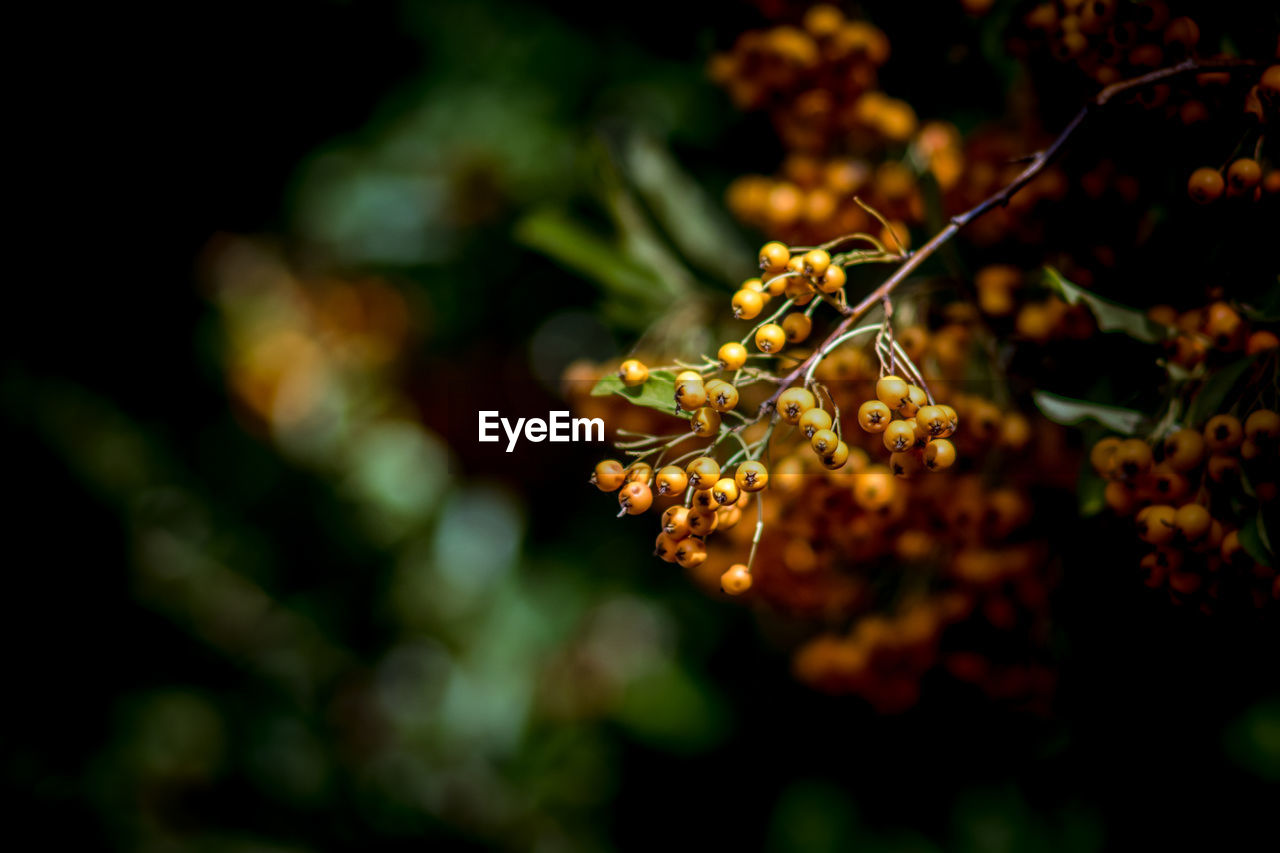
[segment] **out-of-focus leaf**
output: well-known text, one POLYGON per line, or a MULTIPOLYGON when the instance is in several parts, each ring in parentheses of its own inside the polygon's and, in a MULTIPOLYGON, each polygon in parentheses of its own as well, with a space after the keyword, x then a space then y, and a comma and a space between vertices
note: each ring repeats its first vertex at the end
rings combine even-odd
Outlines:
POLYGON ((1256 322, 1275 322, 1280 321, 1280 285, 1280 278, 1264 291, 1259 304, 1247 304, 1242 306, 1242 312, 1247 319, 1256 322))
POLYGON ((1264 524, 1261 512, 1256 516, 1247 520, 1238 533, 1240 546, 1255 560, 1264 565, 1270 566, 1274 565, 1274 556, 1264 524))
POLYGON ((1255 362, 1256 356, 1236 361, 1215 372, 1206 379, 1192 400, 1187 413, 1187 423, 1193 426, 1200 425, 1222 410, 1229 395, 1242 378, 1255 362))
POLYGON ((1053 266, 1045 266, 1045 274, 1049 285, 1060 294, 1068 304, 1075 305, 1081 302, 1085 303, 1093 314, 1102 332, 1121 332, 1146 343, 1157 343, 1169 337, 1169 329, 1149 319, 1142 311, 1108 300, 1079 287, 1066 279, 1053 266))
POLYGON ((625 140, 622 154, 626 175, 671 240, 690 262, 702 270, 722 276, 727 283, 734 284, 751 274, 754 255, 722 211, 681 167, 668 150, 655 138, 636 134, 625 140))
POLYGON ((1146 416, 1137 411, 1068 398, 1038 390, 1033 393, 1034 401, 1043 414, 1052 421, 1065 425, 1076 425, 1091 419, 1115 431, 1125 435, 1134 435, 1146 420, 1146 416))
POLYGON ((634 404, 660 410, 669 414, 675 413, 688 418, 688 412, 675 412, 674 396, 675 392, 675 372, 667 370, 653 370, 644 384, 628 387, 617 374, 609 374, 600 379, 590 393, 594 396, 604 396, 610 394, 618 394, 628 399, 634 404))
POLYGON ((632 735, 656 747, 678 752, 703 750, 721 740, 728 729, 726 710, 711 691, 675 663, 663 663, 631 682, 625 689, 616 714, 618 722, 630 731, 632 735))
POLYGON ((1078 484, 1077 490, 1079 511, 1081 516, 1086 517, 1097 515, 1106 507, 1105 496, 1106 481, 1096 474, 1086 460, 1078 484))
POLYGON ((682 296, 694 290, 695 282, 690 270, 671 245, 661 234, 631 185, 627 183, 617 162, 606 154, 601 170, 602 192, 605 205, 615 224, 621 244, 627 256, 652 271, 670 297, 682 296))
POLYGON ((597 282, 608 292, 655 306, 664 304, 669 297, 667 289, 655 274, 629 260, 620 250, 561 210, 553 208, 539 208, 517 221, 514 232, 515 239, 523 245, 546 255, 556 262, 597 282))
POLYGON ((1224 744, 1227 754, 1238 764, 1264 779, 1280 782, 1280 701, 1272 699, 1255 705, 1227 726, 1224 735, 1224 744))

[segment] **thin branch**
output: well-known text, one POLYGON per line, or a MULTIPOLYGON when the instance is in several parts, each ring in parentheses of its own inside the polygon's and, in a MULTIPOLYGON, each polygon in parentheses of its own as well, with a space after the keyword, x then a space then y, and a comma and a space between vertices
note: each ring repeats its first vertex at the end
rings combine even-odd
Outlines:
POLYGON ((951 218, 946 226, 919 249, 906 255, 902 264, 880 285, 858 302, 831 331, 826 342, 816 348, 810 356, 785 377, 773 394, 760 405, 759 413, 761 417, 774 410, 779 396, 810 368, 829 342, 843 334, 874 305, 885 299, 916 269, 963 228, 994 208, 1006 206, 1014 195, 1022 189, 1059 157, 1067 144, 1089 117, 1120 95, 1143 89, 1177 77, 1210 71, 1235 71, 1257 67, 1257 63, 1250 60, 1225 60, 1201 61, 1188 59, 1180 63, 1107 86, 1094 99, 1083 107, 1049 146, 1031 157, 1026 167, 1007 185, 972 208, 951 218))

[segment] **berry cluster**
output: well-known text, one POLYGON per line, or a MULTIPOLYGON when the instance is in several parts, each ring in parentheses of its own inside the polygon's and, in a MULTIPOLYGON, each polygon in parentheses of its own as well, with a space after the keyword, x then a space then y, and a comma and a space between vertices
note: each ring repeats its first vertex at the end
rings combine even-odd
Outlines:
POLYGON ((934 404, 922 388, 894 375, 887 375, 878 380, 875 387, 876 398, 862 403, 857 410, 858 425, 867 433, 880 435, 885 448, 891 453, 889 465, 896 477, 907 477, 919 470, 940 471, 951 467, 956 459, 956 448, 949 439, 957 430, 959 421, 957 411, 950 406, 934 404))
MULTIPOLYGON (((668 504, 661 517, 661 531, 655 540, 654 553, 661 559, 693 570, 707 559, 706 539, 715 531, 732 529, 742 519, 742 512, 752 494, 765 488, 769 481, 769 472, 764 464, 756 460, 746 460, 737 465, 731 476, 713 456, 699 456, 683 467, 671 463, 655 471, 647 462, 638 461, 626 467, 616 460, 605 460, 597 464, 590 481, 602 491, 617 492, 621 514, 640 515, 654 507, 656 499, 668 504), (683 504, 673 501, 683 494, 687 495, 683 504)), ((746 566, 738 564, 722 573, 721 585, 725 592, 736 595, 747 591, 751 585, 751 575, 746 566)))
POLYGON ((884 32, 865 22, 846 19, 839 8, 822 3, 807 10, 799 27, 787 25, 743 33, 729 52, 715 55, 710 62, 710 76, 728 91, 735 104, 743 110, 767 110, 778 135, 789 149, 815 152, 825 150, 837 141, 856 140, 865 148, 886 142, 905 142, 916 129, 916 115, 907 103, 886 96, 877 90, 877 70, 888 59, 890 47, 884 32))
MULTIPOLYGON (((901 161, 889 160, 876 165, 861 157, 839 156, 824 158, 804 153, 793 153, 785 159, 779 176, 748 175, 737 178, 729 187, 727 201, 730 211, 744 223, 797 244, 821 243, 834 235, 861 232, 875 233, 883 244, 893 242, 887 228, 880 225, 866 209, 855 202, 855 196, 865 200, 869 206, 883 213, 900 239, 907 241, 910 227, 924 222, 924 202, 915 172, 901 161)), ((951 158, 960 156, 946 148, 935 156, 938 172, 960 169, 951 158)))
MULTIPOLYGON (((1180 60, 1193 55, 1200 41, 1200 27, 1192 17, 1174 17, 1164 0, 1142 3, 1122 3, 1115 0, 1058 0, 1038 4, 1022 18, 1024 33, 1014 48, 1025 55, 1047 51, 1054 60, 1072 65, 1086 78, 1104 86, 1180 60)), ((1167 97, 1168 91, 1157 88, 1143 95, 1146 104, 1155 105, 1167 97)))
MULTIPOLYGON (((884 34, 825 5, 811 8, 800 24, 749 33, 712 62, 711 73, 741 107, 768 111, 786 154, 776 176, 749 175, 732 182, 727 198, 734 216, 776 238, 759 251, 760 275, 743 282, 729 300, 733 318, 750 322, 750 331, 697 362, 648 369, 638 360, 622 364, 615 380, 688 421, 688 429, 662 436, 654 428, 618 445, 636 461, 602 463, 594 482, 619 494, 620 514, 662 513, 655 551, 708 587, 753 600, 820 627, 794 658, 798 678, 824 690, 856 693, 884 711, 913 705, 926 674, 940 669, 993 697, 1037 703, 1052 689, 1046 603, 1056 575, 1046 530, 1035 528, 1030 501, 1050 507, 1078 482, 1078 457, 1058 427, 1023 414, 1034 386, 1016 368, 1054 369, 1066 347, 1026 347, 1118 329, 1088 289, 1115 271, 1136 269, 1126 247, 1142 250, 1142 192, 1183 172, 1111 143, 1137 135, 1119 125, 1100 148, 1056 156, 1074 128, 1102 113, 1149 123, 1175 116, 1190 124, 1241 94, 1255 66, 1233 60, 1155 69, 1193 54, 1200 37, 1194 20, 1173 17, 1159 1, 1142 6, 1081 2, 1041 3, 1015 38, 1033 70, 1048 56, 1058 75, 1042 81, 1061 94, 1063 60, 1077 68, 1081 91, 1135 77, 1084 100, 1147 108, 1085 111, 1077 121, 1032 113, 965 135, 946 122, 918 123, 913 108, 877 91, 877 69, 889 55, 884 34), (919 265, 961 227, 973 247, 975 301, 964 301, 967 275, 939 286, 919 265), (924 224, 928 198, 949 227, 912 253, 909 229, 924 224), (876 288, 849 285, 855 266, 873 263, 898 267, 876 288), (1037 284, 1026 271, 1047 263, 1066 274, 1037 284), (920 469, 950 470, 947 476, 911 478, 920 469), (1065 126, 1062 136, 1046 136, 1042 128, 1065 126)), ((1276 479, 1243 437, 1234 455, 1248 499, 1213 497, 1179 491, 1160 448, 1144 473, 1119 475, 1106 487, 1109 501, 1121 492, 1145 519, 1181 513, 1193 536, 1203 508, 1208 529, 1181 550, 1224 563, 1224 544, 1250 538, 1244 515, 1266 497, 1276 479)), ((1195 349, 1258 352, 1276 343, 1243 319, 1265 317, 1252 295, 1209 291, 1207 309, 1150 316, 1169 328, 1170 362, 1192 367, 1195 349)), ((1223 195, 1265 195, 1271 159, 1251 127, 1235 156, 1257 164, 1256 184, 1245 165, 1226 167, 1223 195), (1239 188, 1226 190, 1234 168, 1239 188)), ((1133 336, 1151 344, 1164 336, 1126 308, 1133 336)), ((1267 123, 1269 70, 1249 94, 1267 123)), ((1199 467, 1202 490, 1230 465, 1207 458, 1199 467)), ((1178 381, 1200 381, 1206 372, 1168 369, 1178 381)), ((984 15, 991 3, 965 0, 965 12, 984 15)))
POLYGON ((1248 355, 1254 355, 1280 347, 1280 340, 1275 333, 1267 329, 1253 327, 1234 307, 1223 301, 1216 301, 1204 307, 1181 312, 1166 303, 1154 306, 1146 311, 1149 319, 1173 330, 1167 345, 1170 360, 1181 367, 1191 369, 1205 361, 1211 353, 1237 353, 1242 350, 1248 355))
POLYGON ((1195 600, 1210 611, 1225 593, 1244 590, 1258 607, 1268 598, 1280 598, 1280 580, 1274 568, 1255 560, 1241 547, 1240 524, 1258 516, 1260 506, 1275 501, 1280 470, 1280 415, 1270 409, 1257 409, 1242 420, 1231 414, 1216 414, 1200 429, 1182 428, 1157 441, 1109 436, 1095 444, 1089 457, 1094 470, 1107 480, 1104 496, 1107 506, 1119 516, 1134 518, 1138 539, 1152 548, 1140 560, 1146 584, 1154 588, 1167 587, 1176 602, 1195 600))

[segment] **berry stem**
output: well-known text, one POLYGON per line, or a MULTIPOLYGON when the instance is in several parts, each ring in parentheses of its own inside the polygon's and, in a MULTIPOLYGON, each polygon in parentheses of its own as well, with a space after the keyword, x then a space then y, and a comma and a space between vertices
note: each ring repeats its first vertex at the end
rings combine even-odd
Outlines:
POLYGON ((763 514, 763 492, 756 492, 756 506, 757 516, 755 529, 752 540, 752 545, 746 565, 749 573, 751 571, 759 542, 761 540, 764 525, 763 514))

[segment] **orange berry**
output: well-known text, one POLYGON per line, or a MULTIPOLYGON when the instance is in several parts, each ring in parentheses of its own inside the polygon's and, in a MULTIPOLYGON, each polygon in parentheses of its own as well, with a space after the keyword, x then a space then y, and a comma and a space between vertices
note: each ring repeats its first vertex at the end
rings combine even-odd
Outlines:
POLYGON ((653 470, 652 466, 645 462, 635 462, 626 468, 624 474, 623 485, 635 482, 639 482, 647 484, 653 476, 653 470))
POLYGON ((1270 98, 1280 98, 1280 64, 1270 66, 1263 72, 1259 81, 1259 89, 1261 94, 1270 98))
POLYGON ((678 542, 675 551, 676 562, 684 568, 691 569, 696 567, 705 561, 707 557, 706 546, 700 539, 693 536, 689 536, 678 542))
POLYGON ((696 489, 710 489, 721 477, 721 469, 716 460, 710 457, 704 456, 695 459, 688 464, 686 471, 689 477, 689 484, 696 489))
POLYGON ((920 453, 914 450, 902 452, 895 452, 890 455, 889 467, 894 476, 901 479, 909 479, 924 467, 920 453))
POLYGON ((956 452, 953 444, 947 439, 940 438, 931 440, 924 450, 924 464, 931 471, 944 470, 954 464, 956 457, 956 452))
POLYGON ((657 489, 657 494, 661 496, 682 493, 688 484, 688 477, 685 471, 678 466, 670 465, 661 469, 656 475, 655 482, 657 489))
POLYGON ((1150 469, 1153 461, 1153 455, 1150 448, 1145 441, 1138 439, 1127 439, 1119 443, 1115 450, 1112 469, 1127 479, 1132 479, 1150 469))
POLYGON ((858 423, 863 430, 869 433, 880 433, 884 432, 893 419, 890 407, 880 400, 868 400, 859 407, 858 414, 858 423))
POLYGON ((1120 439, 1112 435, 1109 435, 1093 446, 1093 450, 1089 451, 1089 464, 1093 465, 1093 470, 1103 476, 1110 476, 1115 469, 1115 452, 1120 449, 1120 439))
POLYGON ((1248 440, 1261 447, 1270 445, 1280 437, 1280 414, 1268 409, 1260 409, 1251 413, 1245 420, 1244 429, 1248 440))
POLYGON ((810 441, 810 446, 817 455, 822 456, 826 454, 837 446, 840 440, 839 436, 832 430, 828 429, 824 429, 815 432, 810 441))
POLYGON ((756 492, 761 490, 767 485, 769 478, 768 470, 764 464, 756 460, 750 460, 740 464, 735 471, 734 480, 742 492, 756 492))
POLYGON ((785 331, 778 325, 771 322, 760 327, 755 334, 755 343, 758 349, 765 353, 775 353, 781 350, 785 344, 786 340, 785 331))
POLYGON ((750 572, 744 564, 734 564, 721 577, 721 586, 724 592, 731 595, 739 595, 750 589, 752 581, 750 572))
POLYGON ((885 447, 891 452, 901 452, 914 446, 916 441, 914 424, 901 420, 890 422, 883 433, 882 440, 885 447))
POLYGON ((689 534, 689 519, 691 512, 688 508, 678 505, 669 507, 662 515, 662 527, 664 532, 671 536, 674 540, 678 540, 689 534))
POLYGON ((632 515, 638 515, 648 510, 652 503, 652 494, 649 488, 645 483, 634 481, 625 485, 619 492, 619 504, 626 513, 632 515))
POLYGON ((1239 447, 1243 439, 1243 430, 1239 419, 1231 415, 1225 414, 1219 414, 1209 419, 1204 428, 1204 436, 1209 450, 1214 453, 1220 453, 1234 451, 1239 447))
POLYGON ((1141 510, 1136 517, 1136 525, 1139 537, 1146 543, 1156 545, 1164 544, 1172 540, 1175 534, 1174 522, 1176 511, 1172 506, 1164 505, 1154 505, 1141 510))
POLYGON ((733 410, 739 402, 739 391, 737 387, 723 380, 716 379, 709 382, 705 385, 709 405, 719 412, 725 412, 733 410))
POLYGON ((737 342, 727 342, 720 347, 717 354, 721 370, 739 370, 747 361, 747 352, 744 346, 737 342))
POLYGON ((782 392, 777 401, 777 409, 783 420, 790 424, 797 424, 803 414, 816 406, 816 400, 811 392, 802 387, 791 387, 782 392))
POLYGON ((676 561, 676 552, 678 545, 678 540, 666 532, 662 532, 656 537, 654 551, 654 555, 666 562, 671 563, 676 561))
POLYGON ((680 409, 687 411, 694 411, 705 406, 707 402, 707 395, 705 386, 700 376, 692 379, 682 379, 678 377, 675 385, 674 398, 680 409))
POLYGON ((1181 507, 1175 512, 1173 523, 1179 534, 1188 542, 1195 542, 1205 537, 1209 532, 1213 520, 1206 508, 1198 504, 1192 503, 1181 507))
POLYGON ((1136 496, 1132 486, 1122 481, 1114 480, 1107 483, 1104 492, 1104 500, 1107 506, 1118 515, 1124 516, 1130 515, 1136 508, 1136 496))
POLYGON ((890 470, 883 465, 876 465, 855 476, 854 489, 854 499, 860 508, 867 511, 875 511, 883 508, 892 500, 897 487, 890 470))
POLYGON ((712 490, 712 496, 716 503, 722 507, 734 504, 739 498, 740 492, 735 479, 725 477, 717 481, 712 490))
POLYGON ((797 423, 806 438, 811 439, 817 431, 830 429, 833 423, 831 415, 824 409, 814 407, 803 413, 797 423))
POLYGON ((1238 196, 1250 193, 1261 183, 1262 177, 1261 168, 1257 162, 1250 158, 1241 158, 1234 161, 1227 170, 1226 182, 1229 195, 1238 196))
POLYGON ((635 359, 627 359, 619 367, 618 376, 626 386, 631 387, 643 384, 649 376, 648 368, 641 362, 635 359))
POLYGON ((791 257, 790 251, 786 245, 776 241, 764 244, 759 254, 759 268, 771 275, 778 275, 786 270, 787 264, 791 257))
POLYGON ((847 462, 850 454, 850 450, 846 442, 841 440, 837 442, 836 446, 827 453, 820 456, 820 462, 826 469, 835 470, 842 468, 847 462))
POLYGON ((741 319, 754 319, 763 310, 764 300, 762 294, 756 291, 747 289, 741 289, 735 293, 731 301, 734 317, 741 319))
POLYGON ((911 418, 915 416, 920 407, 927 404, 927 399, 924 390, 912 384, 908 386, 906 399, 897 407, 897 411, 905 418, 911 418))
POLYGON ((1225 186, 1224 178, 1219 171, 1210 167, 1201 167, 1193 172, 1188 182, 1188 193, 1192 200, 1199 204, 1207 204, 1215 201, 1222 196, 1225 186))
POLYGON ((816 281, 817 287, 821 292, 831 294, 841 289, 847 282, 847 275, 843 267, 836 265, 830 265, 820 277, 816 281))
POLYGON ((803 273, 812 280, 816 280, 826 272, 830 264, 831 260, 829 253, 821 249, 815 249, 806 253, 803 257, 803 273))
POLYGON ((1280 338, 1270 331, 1264 330, 1259 330, 1252 333, 1247 339, 1245 349, 1247 355, 1255 355, 1262 352, 1273 349, 1280 348, 1280 338))
POLYGON ((1238 481, 1242 472, 1242 467, 1239 459, 1227 453, 1216 453, 1210 457, 1206 469, 1210 480, 1215 483, 1232 483, 1238 481))
POLYGON ((590 480, 600 490, 604 492, 611 492, 621 487, 624 481, 625 471, 621 463, 615 460, 604 460, 596 465, 590 480))
MULTIPOLYGON (((691 509, 694 514, 713 514, 719 507, 712 493, 713 483, 703 488, 695 489, 691 497, 691 509)), ((693 520, 691 515, 690 521, 692 525, 693 520)))
POLYGON ((792 312, 785 317, 781 325, 788 342, 793 344, 801 342, 808 338, 812 328, 812 322, 809 316, 801 312, 792 312))
POLYGON ((1192 429, 1181 429, 1167 437, 1163 443, 1164 463, 1181 472, 1189 471, 1199 465, 1203 460, 1205 453, 1205 442, 1201 433, 1192 429))
POLYGON ((690 427, 692 432, 699 437, 713 437, 719 432, 722 420, 719 412, 709 406, 705 406, 696 410, 690 417, 690 427))
POLYGON ((887 406, 895 409, 909 400, 908 383, 898 376, 889 375, 879 379, 876 384, 876 397, 887 406))

